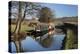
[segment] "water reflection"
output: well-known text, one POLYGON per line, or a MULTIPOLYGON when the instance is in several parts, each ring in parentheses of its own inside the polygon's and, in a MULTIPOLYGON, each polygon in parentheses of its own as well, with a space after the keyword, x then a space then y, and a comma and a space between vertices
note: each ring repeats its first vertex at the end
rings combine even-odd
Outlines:
MULTIPOLYGON (((34 51, 40 51, 53 50, 57 50, 61 49, 62 45, 62 40, 64 39, 65 35, 61 34, 63 35, 54 35, 50 37, 44 39, 40 42, 41 41, 36 41, 36 40, 29 36, 26 37, 26 39, 22 40, 21 44, 22 44, 23 49, 25 52, 29 51, 27 52, 34 51)), ((11 46, 12 48, 11 47, 13 53, 14 52, 16 51, 15 46, 13 42, 11 42, 11 46)))
POLYGON ((42 46, 43 47, 47 48, 51 46, 53 39, 51 36, 48 37, 40 41, 40 43, 42 46))

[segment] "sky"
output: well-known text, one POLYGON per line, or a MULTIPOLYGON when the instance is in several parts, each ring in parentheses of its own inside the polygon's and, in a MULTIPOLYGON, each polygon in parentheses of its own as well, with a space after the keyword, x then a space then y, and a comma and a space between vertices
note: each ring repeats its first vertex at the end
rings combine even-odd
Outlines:
MULTIPOLYGON (((78 6, 76 5, 72 5, 64 4, 60 4, 48 3, 39 3, 40 5, 46 7, 50 8, 53 13, 54 13, 56 18, 58 18, 67 17, 78 16, 78 6)), ((12 12, 17 12, 18 10, 17 9, 13 9, 12 12)), ((33 17, 30 16, 26 17, 28 16, 25 17, 31 19, 33 17)), ((10 17, 14 18, 14 16, 12 16, 10 17)))
POLYGON ((78 16, 78 6, 77 5, 73 5, 61 4, 53 4, 51 3, 47 4, 49 3, 45 3, 40 5, 45 6, 49 8, 53 11, 55 12, 55 14, 56 18, 63 17, 78 16))

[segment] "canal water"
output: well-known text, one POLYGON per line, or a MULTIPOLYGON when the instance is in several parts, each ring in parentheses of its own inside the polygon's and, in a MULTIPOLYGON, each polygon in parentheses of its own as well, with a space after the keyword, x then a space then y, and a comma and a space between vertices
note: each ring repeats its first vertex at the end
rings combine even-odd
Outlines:
MULTIPOLYGON (((45 40, 41 41, 41 42, 36 40, 29 36, 27 36, 23 41, 22 39, 21 45, 22 43, 22 47, 25 53, 26 52, 39 51, 43 51, 56 50, 60 50, 61 49, 63 40, 65 36, 64 34, 58 34, 60 35, 55 34, 54 36, 53 34, 51 38, 46 38, 45 40)), ((11 50, 12 52, 16 52, 16 50, 15 46, 13 42, 11 42, 11 50)))

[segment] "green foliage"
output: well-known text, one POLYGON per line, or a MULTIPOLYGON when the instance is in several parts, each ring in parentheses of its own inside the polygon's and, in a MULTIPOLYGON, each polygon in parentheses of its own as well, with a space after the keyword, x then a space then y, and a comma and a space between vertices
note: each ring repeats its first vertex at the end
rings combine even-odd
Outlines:
POLYGON ((67 36, 65 45, 65 49, 76 49, 77 47, 77 41, 76 43, 77 38, 76 40, 77 35, 75 35, 74 31, 69 29, 67 31, 67 36))

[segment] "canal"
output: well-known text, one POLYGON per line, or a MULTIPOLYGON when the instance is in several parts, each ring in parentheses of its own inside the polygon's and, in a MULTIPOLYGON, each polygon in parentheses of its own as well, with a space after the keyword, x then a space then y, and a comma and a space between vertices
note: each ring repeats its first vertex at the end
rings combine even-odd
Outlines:
MULTIPOLYGON (((30 36, 27 36, 25 39, 21 41, 21 45, 23 49, 23 52, 28 52, 39 51, 43 51, 56 50, 60 50, 61 49, 63 40, 65 36, 64 34, 53 34, 55 35, 51 35, 51 37, 45 38, 45 39, 40 41, 38 38, 36 40, 30 36)), ((14 43, 12 42, 10 42, 11 46, 11 50, 13 53, 16 52, 16 48, 14 43)))

